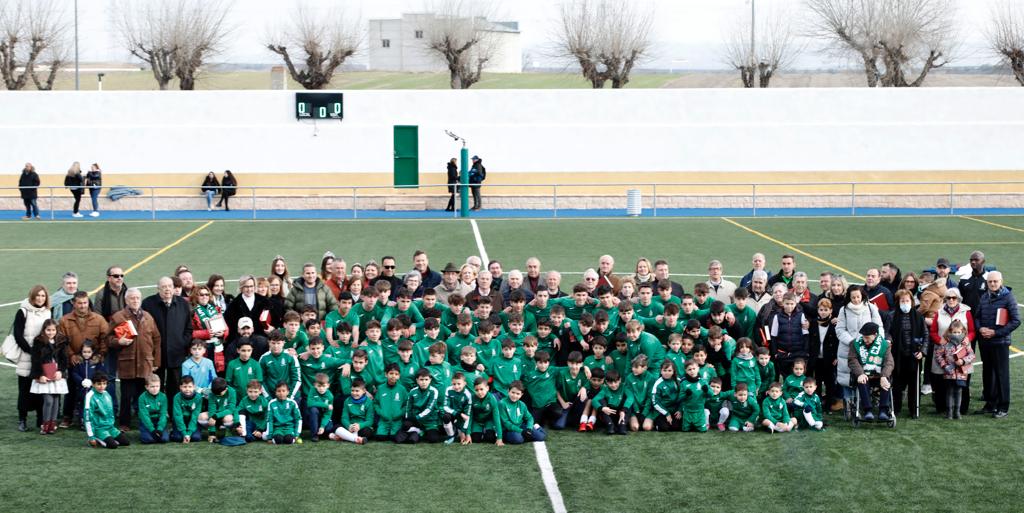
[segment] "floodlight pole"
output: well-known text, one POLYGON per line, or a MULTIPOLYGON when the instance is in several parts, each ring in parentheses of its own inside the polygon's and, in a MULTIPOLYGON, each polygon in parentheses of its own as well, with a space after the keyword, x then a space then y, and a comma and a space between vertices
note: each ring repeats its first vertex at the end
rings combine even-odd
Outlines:
POLYGON ((74 27, 75 49, 75 90, 78 91, 80 86, 79 77, 79 47, 78 24, 78 0, 74 0, 74 27))

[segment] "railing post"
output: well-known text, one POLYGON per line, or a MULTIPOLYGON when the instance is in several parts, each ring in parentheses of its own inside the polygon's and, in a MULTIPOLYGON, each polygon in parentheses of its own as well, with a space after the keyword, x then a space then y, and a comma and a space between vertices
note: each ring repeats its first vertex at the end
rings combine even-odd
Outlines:
POLYGON ((155 200, 155 187, 151 187, 151 219, 154 220, 156 219, 155 200))
POLYGON ((353 219, 357 219, 357 191, 356 187, 352 187, 352 201, 353 219))
POLYGON ((252 220, 256 220, 257 216, 256 197, 256 190, 255 186, 252 186, 251 189, 252 212, 252 220))
POLYGON ((54 193, 53 188, 54 187, 50 187, 49 189, 50 195, 50 211, 51 221, 55 219, 54 193))
POLYGON ((855 191, 856 183, 851 182, 851 216, 856 216, 856 198, 855 191))
POLYGON ((954 183, 951 182, 949 185, 949 201, 950 207, 949 214, 954 216, 954 183))
POLYGON ((653 211, 653 217, 657 217, 657 183, 653 184, 653 203, 652 207, 653 211))
POLYGON ((757 184, 752 184, 752 216, 755 217, 757 216, 757 184))
POLYGON ((553 188, 553 217, 558 218, 558 210, 557 189, 558 185, 554 183, 553 188))

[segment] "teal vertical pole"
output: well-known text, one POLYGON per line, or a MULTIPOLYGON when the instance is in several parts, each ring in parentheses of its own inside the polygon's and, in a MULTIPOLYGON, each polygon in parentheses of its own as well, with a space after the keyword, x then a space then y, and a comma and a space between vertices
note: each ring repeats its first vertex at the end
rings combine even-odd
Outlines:
POLYGON ((460 217, 469 217, 469 197, 470 193, 469 188, 469 164, 468 149, 464 145, 461 150, 460 197, 460 217))

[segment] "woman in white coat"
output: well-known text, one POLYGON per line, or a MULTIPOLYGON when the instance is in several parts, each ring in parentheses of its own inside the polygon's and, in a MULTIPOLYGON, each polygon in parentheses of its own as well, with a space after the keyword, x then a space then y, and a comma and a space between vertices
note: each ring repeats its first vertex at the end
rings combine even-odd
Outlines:
POLYGON ((13 330, 15 340, 22 353, 17 362, 16 371, 18 378, 18 430, 24 432, 28 430, 27 421, 29 411, 35 411, 37 427, 42 421, 42 409, 41 396, 32 394, 31 389, 33 380, 29 376, 31 372, 31 358, 33 341, 41 332, 44 321, 51 318, 50 299, 47 289, 41 285, 36 285, 30 291, 27 299, 23 300, 15 316, 13 330))
POLYGON ((836 333, 839 340, 837 356, 837 383, 844 389, 844 397, 848 398, 852 390, 850 386, 850 371, 847 360, 852 342, 860 336, 860 328, 868 322, 872 322, 879 326, 879 337, 884 337, 883 324, 876 306, 865 300, 865 294, 863 288, 858 285, 851 285, 846 294, 847 303, 840 310, 837 315, 836 333))

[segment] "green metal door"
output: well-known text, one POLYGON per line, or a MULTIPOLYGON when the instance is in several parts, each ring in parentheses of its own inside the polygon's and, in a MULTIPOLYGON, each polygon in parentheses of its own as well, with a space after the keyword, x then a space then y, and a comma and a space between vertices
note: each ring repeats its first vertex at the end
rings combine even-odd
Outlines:
POLYGON ((418 187, 419 182, 418 171, 418 126, 410 126, 396 125, 394 129, 394 187, 418 187))

